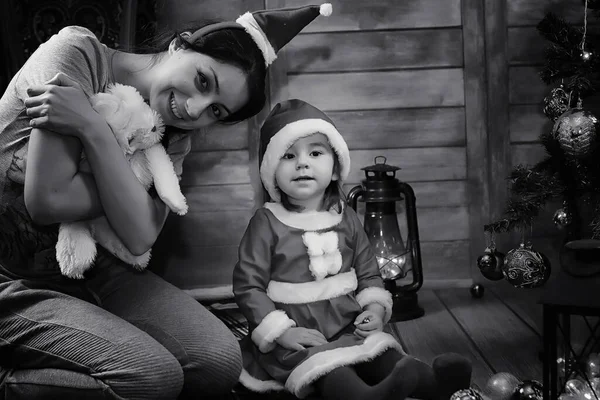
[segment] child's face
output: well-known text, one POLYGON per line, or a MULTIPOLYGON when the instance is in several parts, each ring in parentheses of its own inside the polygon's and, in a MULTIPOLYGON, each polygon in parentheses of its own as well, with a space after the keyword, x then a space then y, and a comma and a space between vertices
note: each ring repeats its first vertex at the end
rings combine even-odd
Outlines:
POLYGON ((292 204, 302 206, 307 211, 320 209, 325 191, 332 180, 337 180, 338 176, 334 172, 334 165, 335 155, 325 135, 319 132, 297 140, 287 151, 281 159, 275 172, 276 183, 280 190, 287 194, 292 204))

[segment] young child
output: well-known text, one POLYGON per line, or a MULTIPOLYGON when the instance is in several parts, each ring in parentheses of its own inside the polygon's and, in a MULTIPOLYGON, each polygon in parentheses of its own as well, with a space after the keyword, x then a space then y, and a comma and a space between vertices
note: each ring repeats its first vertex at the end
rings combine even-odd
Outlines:
POLYGON ((262 182, 271 199, 252 216, 239 248, 239 260, 234 270, 233 286, 236 302, 249 322, 250 334, 241 343, 244 361, 240 382, 248 389, 259 392, 285 389, 301 399, 316 390, 324 399, 403 399, 408 396, 430 399, 447 399, 457 390, 470 387, 471 366, 467 360, 455 353, 438 356, 431 367, 406 354, 394 337, 381 331, 391 316, 392 303, 391 294, 385 290, 374 255, 360 221, 352 208, 344 206, 341 183, 348 175, 350 168, 349 149, 330 119, 318 109, 300 100, 289 100, 276 105, 262 126, 260 144, 260 174, 262 182))

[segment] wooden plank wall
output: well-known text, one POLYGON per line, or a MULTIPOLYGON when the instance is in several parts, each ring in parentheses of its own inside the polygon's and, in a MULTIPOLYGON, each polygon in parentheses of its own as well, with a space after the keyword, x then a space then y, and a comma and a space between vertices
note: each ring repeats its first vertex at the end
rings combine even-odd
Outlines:
MULTIPOLYGON (((345 189, 351 188, 365 177, 361 167, 373 164, 375 156, 384 155, 390 164, 402 167, 397 176, 412 185, 416 193, 425 282, 425 286, 470 285, 472 261, 475 249, 484 248, 482 227, 488 212, 486 107, 483 4, 474 0, 407 0, 399 2, 384 1, 332 0, 334 14, 328 18, 319 17, 286 47, 270 70, 270 106, 286 98, 301 98, 326 111, 335 122, 349 144, 353 166, 345 189)), ((205 296, 204 288, 229 284, 237 246, 252 211, 262 200, 255 163, 257 130, 265 113, 256 119, 233 129, 214 129, 195 138, 194 151, 186 160, 183 184, 190 203, 190 213, 182 218, 171 218, 160 240, 169 243, 170 254, 162 268, 167 279, 196 295, 205 296)), ((292 7, 315 3, 307 0, 265 0, 265 8, 292 7)))
MULTIPOLYGON (((461 1, 415 0, 396 2, 383 1, 333 0, 333 16, 318 18, 285 48, 283 61, 273 66, 272 103, 289 98, 300 98, 322 109, 332 118, 347 141, 351 152, 352 168, 346 186, 347 191, 365 178, 361 167, 373 164, 375 156, 384 155, 388 163, 402 168, 396 176, 412 185, 416 193, 424 272, 426 286, 469 281, 469 241, 470 237, 469 198, 465 101, 465 78, 463 58, 463 34, 461 1)), ((267 0, 268 7, 293 7, 312 3, 305 0, 267 0)), ((407 229, 401 226, 405 238, 407 229)))
MULTIPOLYGON (((384 1, 333 0, 333 16, 318 18, 280 52, 279 58, 270 69, 270 106, 286 98, 302 98, 329 113, 349 144, 353 166, 345 189, 357 185, 364 176, 360 168, 373 163, 375 156, 384 155, 389 163, 401 167, 397 177, 410 183, 416 192, 426 286, 470 285, 473 280, 482 280, 474 261, 485 247, 483 224, 499 216, 505 204, 508 172, 518 163, 535 163, 544 153, 536 138, 551 125, 542 112, 542 100, 549 90, 537 76, 545 44, 534 27, 549 10, 576 24, 584 20, 581 0, 422 0, 384 1)), ((194 139, 194 150, 186 160, 183 185, 192 209, 184 218, 170 218, 160 242, 168 244, 170 254, 160 268, 168 280, 194 293, 203 288, 229 284, 239 241, 252 211, 263 202, 256 165, 258 128, 268 109, 256 118, 233 127, 222 127, 199 133, 194 139)), ((204 0, 196 15, 212 9, 220 10, 215 17, 232 19, 247 10, 299 6, 314 3, 308 0, 204 0)), ((535 245, 546 254, 556 246, 558 234, 551 221, 553 207, 535 226, 535 245)), ((158 14, 177 26, 195 13, 177 14, 176 6, 158 14)), ((506 251, 518 244, 513 236, 501 250, 506 251)))

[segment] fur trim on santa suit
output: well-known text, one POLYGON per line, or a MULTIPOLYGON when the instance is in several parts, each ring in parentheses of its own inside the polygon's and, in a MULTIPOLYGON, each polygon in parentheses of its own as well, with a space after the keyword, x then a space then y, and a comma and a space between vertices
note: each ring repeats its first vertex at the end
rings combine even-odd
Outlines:
MULTIPOLYGON (((293 99, 277 104, 266 119, 261 129, 260 142, 260 174, 262 182, 272 201, 279 202, 281 197, 275 181, 275 172, 282 157, 286 152, 297 140, 320 132, 327 137, 330 145, 337 157, 340 170, 340 184, 347 178, 350 171, 350 158, 347 144, 329 117, 319 109, 301 100, 293 99)), ((303 213, 301 218, 306 218, 303 213)))
POLYGON ((384 308, 385 312, 384 319, 384 323, 389 322, 392 314, 393 300, 390 292, 382 288, 376 287, 369 287, 362 290, 357 294, 356 299, 360 306, 364 309, 367 305, 375 303, 380 305, 384 308))
POLYGON ((266 353, 272 350, 275 346, 275 342, 285 331, 291 327, 295 327, 296 323, 291 319, 287 315, 283 310, 274 310, 266 315, 259 324, 253 331, 251 336, 252 340, 257 346, 261 352, 266 353))

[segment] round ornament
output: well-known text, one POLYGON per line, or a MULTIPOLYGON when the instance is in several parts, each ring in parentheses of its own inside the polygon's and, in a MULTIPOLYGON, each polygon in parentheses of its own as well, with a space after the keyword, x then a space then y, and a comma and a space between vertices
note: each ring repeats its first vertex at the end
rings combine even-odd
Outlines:
POLYGON ((564 208, 561 208, 555 211, 553 218, 553 221, 555 225, 558 229, 563 229, 570 225, 572 221, 572 216, 570 212, 568 212, 568 210, 564 208))
POLYGON ((484 286, 480 284, 475 284, 470 287, 470 292, 473 298, 479 298, 483 297, 484 293, 484 286))
POLYGON ((589 379, 600 377, 600 354, 596 353, 591 353, 587 358, 585 365, 586 374, 589 379))
POLYGON ((485 250, 484 254, 479 257, 477 261, 477 264, 483 276, 488 279, 494 281, 500 280, 503 278, 502 267, 504 263, 505 255, 497 250, 488 247, 485 250))
POLYGON ((529 246, 526 247, 523 242, 519 248, 510 250, 505 257, 505 262, 502 268, 503 275, 507 281, 517 288, 533 288, 541 286, 547 281, 550 276, 551 268, 550 260, 540 252, 535 251, 529 246))
POLYGON ((520 380, 510 373, 504 372, 493 374, 487 382, 484 393, 494 400, 510 400, 512 399, 516 389, 520 382, 520 380))
POLYGON ((515 392, 515 400, 543 400, 543 387, 541 383, 535 380, 526 380, 517 385, 515 392))
POLYGON ((565 154, 575 158, 580 158, 588 156, 595 148, 597 143, 596 139, 598 120, 591 112, 578 108, 573 108, 562 114, 556 121, 553 127, 552 135, 559 143, 565 154))
POLYGON ((463 389, 456 392, 451 396, 450 400, 484 400, 482 396, 475 390, 470 388, 468 389, 463 389))
POLYGON ((569 95, 562 87, 558 87, 551 90, 550 94, 544 98, 544 106, 543 111, 546 116, 553 121, 556 121, 559 117, 561 115, 569 109, 569 95))

